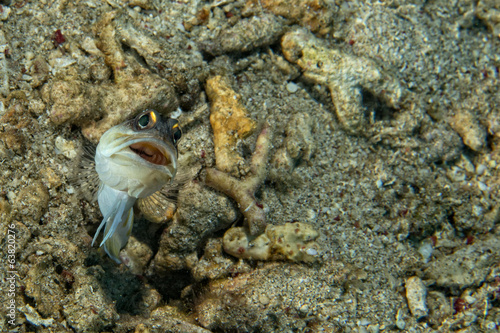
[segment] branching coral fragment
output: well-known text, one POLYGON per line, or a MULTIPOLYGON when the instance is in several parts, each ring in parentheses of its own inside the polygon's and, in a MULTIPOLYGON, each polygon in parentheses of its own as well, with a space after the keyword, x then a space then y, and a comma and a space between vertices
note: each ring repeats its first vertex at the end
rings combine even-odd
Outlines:
POLYGON ((257 235, 263 233, 266 226, 265 215, 261 205, 256 200, 254 195, 259 186, 263 183, 266 177, 267 173, 266 167, 270 145, 271 132, 267 122, 263 127, 257 139, 255 150, 252 156, 251 165, 251 173, 243 180, 239 180, 226 173, 213 168, 207 169, 206 180, 206 184, 236 200, 243 215, 251 235, 257 235))

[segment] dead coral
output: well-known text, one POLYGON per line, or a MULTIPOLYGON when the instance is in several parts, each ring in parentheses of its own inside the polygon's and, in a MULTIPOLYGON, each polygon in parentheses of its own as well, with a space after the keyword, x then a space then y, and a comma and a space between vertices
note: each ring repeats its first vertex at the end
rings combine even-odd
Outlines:
POLYGON ((267 175, 267 171, 266 167, 270 145, 271 130, 266 122, 257 139, 256 147, 251 160, 251 173, 242 180, 238 180, 226 173, 220 171, 214 168, 207 169, 206 178, 206 184, 224 193, 234 199, 238 204, 240 210, 245 218, 245 222, 249 230, 250 235, 256 235, 260 234, 264 231, 266 224, 265 213, 261 204, 256 201, 254 195, 259 186, 263 183, 267 175))
MULTIPOLYGON (((486 138, 487 134, 485 129, 479 123, 473 113, 476 111, 470 112, 474 109, 465 107, 457 110, 453 116, 448 117, 448 122, 453 129, 460 135, 465 145, 472 149, 472 150, 480 152, 483 151, 486 144, 486 138)), ((468 107, 468 101, 464 102, 468 107)))
POLYGON ((230 228, 225 234, 223 240, 224 250, 228 253, 238 258, 246 259, 267 260, 276 260, 287 259, 292 261, 313 262, 317 260, 319 251, 319 246, 314 240, 320 235, 311 225, 297 222, 295 223, 286 223, 285 225, 277 226, 268 225, 264 234, 257 237, 252 237, 241 227, 230 228))
POLYGON ((236 263, 234 261, 223 254, 222 239, 209 239, 205 247, 203 256, 200 259, 192 269, 193 278, 197 281, 201 281, 204 279, 211 279, 209 280, 219 279, 228 276, 229 274, 242 273, 249 273, 252 269, 248 264, 241 260, 236 263))
POLYGON ((125 56, 123 51, 117 41, 115 26, 114 27, 113 21, 116 16, 116 11, 105 13, 100 21, 93 27, 93 32, 99 39, 96 45, 104 54, 106 64, 113 70, 115 83, 117 83, 127 78, 123 74, 127 66, 125 62, 125 56))
POLYGON ((477 3, 477 6, 475 12, 476 16, 486 25, 494 36, 500 38, 500 5, 497 1, 493 0, 482 0, 477 3))
MULTIPOLYGON (((90 75, 102 84, 97 85, 88 83, 75 77, 75 70, 70 70, 77 65, 69 62, 61 69, 62 73, 66 71, 67 75, 61 74, 58 80, 46 84, 42 90, 42 95, 45 102, 50 104, 49 113, 51 120, 56 124, 70 123, 79 124, 85 137, 96 143, 104 132, 113 126, 129 118, 139 110, 147 108, 152 108, 166 115, 178 108, 179 102, 173 87, 168 81, 150 72, 147 68, 140 64, 134 56, 126 53, 122 48, 118 34, 119 30, 114 21, 117 12, 108 12, 94 25, 94 32, 97 37, 96 42, 89 38, 83 39, 81 47, 96 57, 89 66, 90 75), (109 81, 103 62, 113 71, 114 82, 109 81)), ((82 55, 79 60, 83 63, 88 62, 87 58, 82 55)))
POLYGON ((243 8, 242 13, 245 16, 253 15, 263 9, 271 11, 275 15, 281 16, 292 21, 293 23, 297 23, 313 32, 317 32, 321 35, 324 35, 330 32, 331 26, 333 19, 333 10, 329 6, 327 1, 319 0, 248 0, 243 8))
POLYGON ((54 124, 61 124, 84 118, 95 118, 93 108, 95 107, 94 103, 90 103, 88 102, 96 99, 90 95, 95 95, 95 91, 83 82, 78 80, 57 80, 44 86, 42 93, 45 101, 52 104, 49 115, 51 120, 54 124))
POLYGON ((233 27, 223 30, 211 39, 204 40, 199 43, 199 48, 210 54, 215 56, 230 52, 247 52, 259 47, 270 45, 277 41, 281 35, 285 32, 285 27, 282 19, 270 14, 265 14, 247 19, 242 19, 233 27))
POLYGON ((282 39, 282 44, 283 53, 288 61, 298 64, 304 71, 304 77, 316 83, 328 86, 335 106, 338 119, 345 129, 352 134, 365 135, 370 137, 372 141, 377 142, 387 138, 392 142, 395 138, 405 140, 421 122, 424 116, 422 108, 418 104, 416 98, 391 76, 383 71, 375 62, 367 58, 357 57, 326 46, 323 41, 304 29, 297 29, 286 34, 282 39))
POLYGON ((216 162, 216 167, 235 176, 240 175, 238 170, 244 164, 244 160, 237 151, 237 147, 238 141, 247 137, 253 133, 256 127, 255 122, 247 116, 247 112, 241 102, 241 96, 236 93, 231 87, 227 79, 220 76, 215 76, 208 79, 206 85, 206 91, 211 103, 211 107, 210 122, 214 132, 214 138, 216 162))

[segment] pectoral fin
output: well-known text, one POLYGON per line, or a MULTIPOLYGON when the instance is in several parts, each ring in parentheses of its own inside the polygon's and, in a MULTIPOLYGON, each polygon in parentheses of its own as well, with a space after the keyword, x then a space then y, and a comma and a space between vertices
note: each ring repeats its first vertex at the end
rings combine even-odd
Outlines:
POLYGON ((125 246, 130 236, 133 224, 133 208, 136 198, 130 197, 124 192, 115 190, 103 184, 98 193, 98 197, 99 205, 104 217, 94 236, 92 244, 93 245, 102 229, 104 228, 104 236, 99 246, 103 246, 106 252, 115 262, 120 263, 119 254, 120 250, 125 246))
POLYGON ((133 208, 129 209, 126 219, 116 227, 113 233, 110 233, 109 237, 104 241, 104 249, 108 256, 112 259, 119 264, 121 263, 119 256, 120 251, 126 244, 131 234, 133 223, 134 214, 133 213, 133 208))

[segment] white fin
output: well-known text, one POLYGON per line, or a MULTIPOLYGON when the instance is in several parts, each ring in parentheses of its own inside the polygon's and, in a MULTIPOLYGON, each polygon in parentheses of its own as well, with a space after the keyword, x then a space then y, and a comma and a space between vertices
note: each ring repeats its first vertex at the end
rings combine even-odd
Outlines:
POLYGON ((105 227, 103 240, 101 241, 100 246, 104 246, 105 250, 112 259, 120 263, 118 253, 126 244, 129 238, 133 223, 133 205, 137 199, 127 195, 126 192, 115 190, 106 185, 102 185, 99 190, 98 195, 99 206, 104 217, 94 236, 92 244, 93 245, 103 227, 105 227))
POLYGON ((120 251, 126 244, 131 234, 133 223, 134 216, 132 207, 128 212, 127 219, 116 228, 116 229, 104 243, 104 249, 108 256, 112 259, 119 264, 121 263, 119 256, 120 251))

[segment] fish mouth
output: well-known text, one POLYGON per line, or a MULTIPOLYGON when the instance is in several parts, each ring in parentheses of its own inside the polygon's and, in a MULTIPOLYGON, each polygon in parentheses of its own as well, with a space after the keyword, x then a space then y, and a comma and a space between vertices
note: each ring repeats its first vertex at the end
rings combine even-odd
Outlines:
POLYGON ((177 153, 175 147, 172 146, 160 140, 153 138, 137 138, 126 143, 131 152, 153 166, 160 168, 166 169, 172 178, 175 176, 177 169, 177 153))
POLYGON ((149 142, 145 141, 144 142, 140 142, 129 145, 129 148, 136 154, 143 159, 151 163, 156 165, 167 166, 172 164, 172 159, 168 154, 164 154, 157 146, 149 142))

